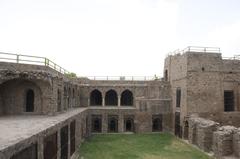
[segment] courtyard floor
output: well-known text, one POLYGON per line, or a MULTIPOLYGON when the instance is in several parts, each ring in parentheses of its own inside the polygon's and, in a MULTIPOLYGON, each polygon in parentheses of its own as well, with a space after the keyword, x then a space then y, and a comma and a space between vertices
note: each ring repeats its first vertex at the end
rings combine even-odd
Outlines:
POLYGON ((99 135, 95 135, 86 141, 81 145, 79 149, 80 155, 79 159, 210 159, 210 157, 193 147, 187 144, 170 134, 164 133, 158 133, 156 134, 115 134, 99 135))

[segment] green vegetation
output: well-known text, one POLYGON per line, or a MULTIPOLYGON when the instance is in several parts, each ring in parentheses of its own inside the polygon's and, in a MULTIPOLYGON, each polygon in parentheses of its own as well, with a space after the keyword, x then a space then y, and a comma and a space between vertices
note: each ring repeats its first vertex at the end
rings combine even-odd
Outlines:
POLYGON ((160 134, 116 134, 98 135, 94 136, 82 144, 80 148, 80 155, 79 159, 210 159, 210 157, 191 146, 178 139, 172 135, 165 133, 160 134))
POLYGON ((66 76, 70 78, 76 78, 78 76, 74 73, 72 72, 70 73, 65 73, 66 76))

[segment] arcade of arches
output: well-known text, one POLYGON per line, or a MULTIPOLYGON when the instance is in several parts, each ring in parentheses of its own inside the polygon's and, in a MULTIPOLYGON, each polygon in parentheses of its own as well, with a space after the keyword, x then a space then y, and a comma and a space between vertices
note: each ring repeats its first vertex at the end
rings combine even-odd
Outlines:
POLYGON ((129 90, 124 90, 121 94, 121 96, 118 96, 117 92, 115 90, 111 89, 106 92, 104 97, 102 94, 99 90, 95 89, 94 90, 90 92, 90 106, 121 106, 133 106, 133 93, 129 90))

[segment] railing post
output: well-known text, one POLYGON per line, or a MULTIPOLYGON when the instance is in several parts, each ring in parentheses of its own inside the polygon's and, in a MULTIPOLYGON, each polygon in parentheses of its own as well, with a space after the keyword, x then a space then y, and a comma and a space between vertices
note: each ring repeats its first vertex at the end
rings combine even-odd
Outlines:
POLYGON ((46 67, 46 57, 44 60, 44 64, 46 67))
POLYGON ((19 55, 17 55, 17 60, 16 58, 18 64, 19 62, 19 55))

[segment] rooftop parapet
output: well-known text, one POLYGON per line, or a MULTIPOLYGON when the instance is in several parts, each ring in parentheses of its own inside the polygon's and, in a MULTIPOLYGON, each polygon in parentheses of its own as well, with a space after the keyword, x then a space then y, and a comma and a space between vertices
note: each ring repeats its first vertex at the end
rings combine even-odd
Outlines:
POLYGON ((189 46, 185 48, 186 49, 180 50, 178 49, 174 51, 169 53, 168 56, 180 54, 180 55, 188 52, 204 53, 221 53, 220 48, 216 47, 209 47, 193 46, 189 46))
POLYGON ((85 77, 91 80, 95 80, 99 81, 103 80, 104 81, 147 81, 158 80, 162 81, 163 79, 157 76, 87 76, 89 77, 85 77))
POLYGON ((63 74, 70 74, 70 72, 63 68, 47 58, 43 57, 35 56, 26 55, 18 54, 8 53, 0 52, 0 62, 7 62, 21 64, 26 64, 39 65, 48 67, 53 69, 63 74))

